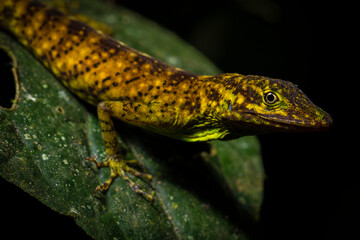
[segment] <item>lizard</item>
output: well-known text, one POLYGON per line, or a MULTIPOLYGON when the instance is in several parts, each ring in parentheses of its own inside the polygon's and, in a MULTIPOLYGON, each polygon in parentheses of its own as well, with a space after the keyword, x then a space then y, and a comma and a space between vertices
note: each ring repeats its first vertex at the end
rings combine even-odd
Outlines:
POLYGON ((298 131, 313 131, 327 129, 332 123, 331 116, 313 103, 296 85, 288 81, 256 75, 244 75, 236 73, 225 73, 214 75, 200 75, 170 65, 128 46, 121 42, 56 9, 33 0, 0 0, 0 26, 11 34, 22 44, 74 94, 92 105, 96 106, 101 132, 105 145, 106 157, 103 162, 98 162, 95 157, 86 158, 99 168, 109 167, 111 171, 109 180, 96 187, 94 194, 107 191, 116 177, 122 178, 134 191, 153 203, 154 197, 142 189, 127 176, 129 174, 152 181, 152 175, 135 170, 120 156, 114 125, 112 118, 146 129, 165 136, 189 142, 233 139, 248 135, 255 135, 279 131, 291 132, 298 131))

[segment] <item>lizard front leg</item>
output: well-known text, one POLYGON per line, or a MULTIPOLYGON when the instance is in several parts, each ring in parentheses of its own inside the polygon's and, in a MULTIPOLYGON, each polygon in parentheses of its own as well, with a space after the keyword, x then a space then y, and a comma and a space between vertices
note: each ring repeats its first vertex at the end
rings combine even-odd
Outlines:
POLYGON ((111 118, 113 116, 120 116, 124 114, 124 103, 117 101, 105 101, 99 103, 97 108, 99 123, 100 121, 100 127, 103 139, 105 143, 106 152, 107 156, 105 162, 97 162, 95 158, 86 158, 95 164, 97 168, 108 167, 110 168, 111 172, 109 179, 104 183, 98 186, 95 190, 94 195, 99 191, 103 192, 107 191, 117 176, 122 178, 132 189, 132 190, 148 199, 151 203, 153 200, 153 196, 140 189, 140 187, 130 179, 127 177, 126 172, 137 177, 142 177, 147 179, 151 181, 153 177, 149 174, 141 173, 130 167, 129 167, 127 163, 132 163, 135 161, 125 161, 120 155, 119 151, 116 137, 116 133, 113 122, 111 118))

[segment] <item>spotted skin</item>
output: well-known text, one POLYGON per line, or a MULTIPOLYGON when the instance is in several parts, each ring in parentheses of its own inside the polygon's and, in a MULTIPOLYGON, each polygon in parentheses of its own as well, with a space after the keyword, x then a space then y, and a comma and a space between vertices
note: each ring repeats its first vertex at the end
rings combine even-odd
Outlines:
POLYGON ((292 83, 277 79, 251 75, 247 76, 235 73, 210 76, 195 74, 169 65, 131 48, 124 44, 57 10, 35 1, 15 0, 0 0, 0 25, 12 34, 25 46, 74 94, 97 107, 102 135, 105 143, 107 156, 105 162, 99 163, 93 158, 88 158, 98 167, 111 167, 111 176, 107 182, 97 187, 95 192, 106 191, 117 176, 125 180, 134 191, 152 201, 153 196, 143 191, 125 175, 126 173, 152 180, 151 175, 138 172, 132 168, 120 157, 112 118, 117 118, 125 122, 174 138, 186 141, 205 141, 217 139, 228 140, 246 135, 259 134, 276 131, 297 131, 316 130, 328 128, 332 122, 331 116, 316 106, 292 83))

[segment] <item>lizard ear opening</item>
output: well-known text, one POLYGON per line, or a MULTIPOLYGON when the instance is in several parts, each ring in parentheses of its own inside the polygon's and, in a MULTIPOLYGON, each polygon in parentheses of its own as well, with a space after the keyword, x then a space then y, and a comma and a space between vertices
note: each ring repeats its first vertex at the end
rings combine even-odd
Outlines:
POLYGON ((0 89, 0 108, 3 108, 7 110, 12 110, 16 108, 19 99, 20 91, 20 87, 18 79, 17 70, 17 63, 16 59, 14 55, 8 48, 4 46, 0 46, 0 75, 2 76, 1 81, 2 86, 0 89))
POLYGON ((228 110, 231 111, 232 109, 232 102, 230 99, 228 102, 228 110))

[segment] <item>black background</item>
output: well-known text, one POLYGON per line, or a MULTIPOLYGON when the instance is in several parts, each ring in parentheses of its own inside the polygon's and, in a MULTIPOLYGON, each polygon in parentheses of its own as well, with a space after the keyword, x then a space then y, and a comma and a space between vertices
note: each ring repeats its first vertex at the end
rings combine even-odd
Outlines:
MULTIPOLYGON (((264 200, 258 234, 258 239, 347 239, 355 230, 358 225, 354 220, 359 214, 359 199, 358 169, 354 165, 359 158, 355 152, 358 134, 357 112, 359 108, 356 104, 358 75, 354 74, 356 70, 357 52, 354 44, 357 38, 353 20, 352 6, 334 1, 324 2, 316 1, 232 0, 224 0, 220 2, 183 0, 174 2, 138 1, 119 1, 123 5, 149 18, 175 32, 182 38, 193 45, 207 56, 224 72, 236 72, 244 74, 255 74, 284 79, 296 83, 314 102, 332 115, 334 123, 329 132, 289 134, 282 133, 260 136, 264 164, 267 178, 265 184, 264 200)), ((1 229, 2 235, 35 237, 40 240, 51 237, 62 238, 87 238, 86 234, 70 218, 57 214, 18 188, 1 179, 1 219, 7 223, 1 229), (55 233, 55 236, 49 235, 48 231, 55 233)))

